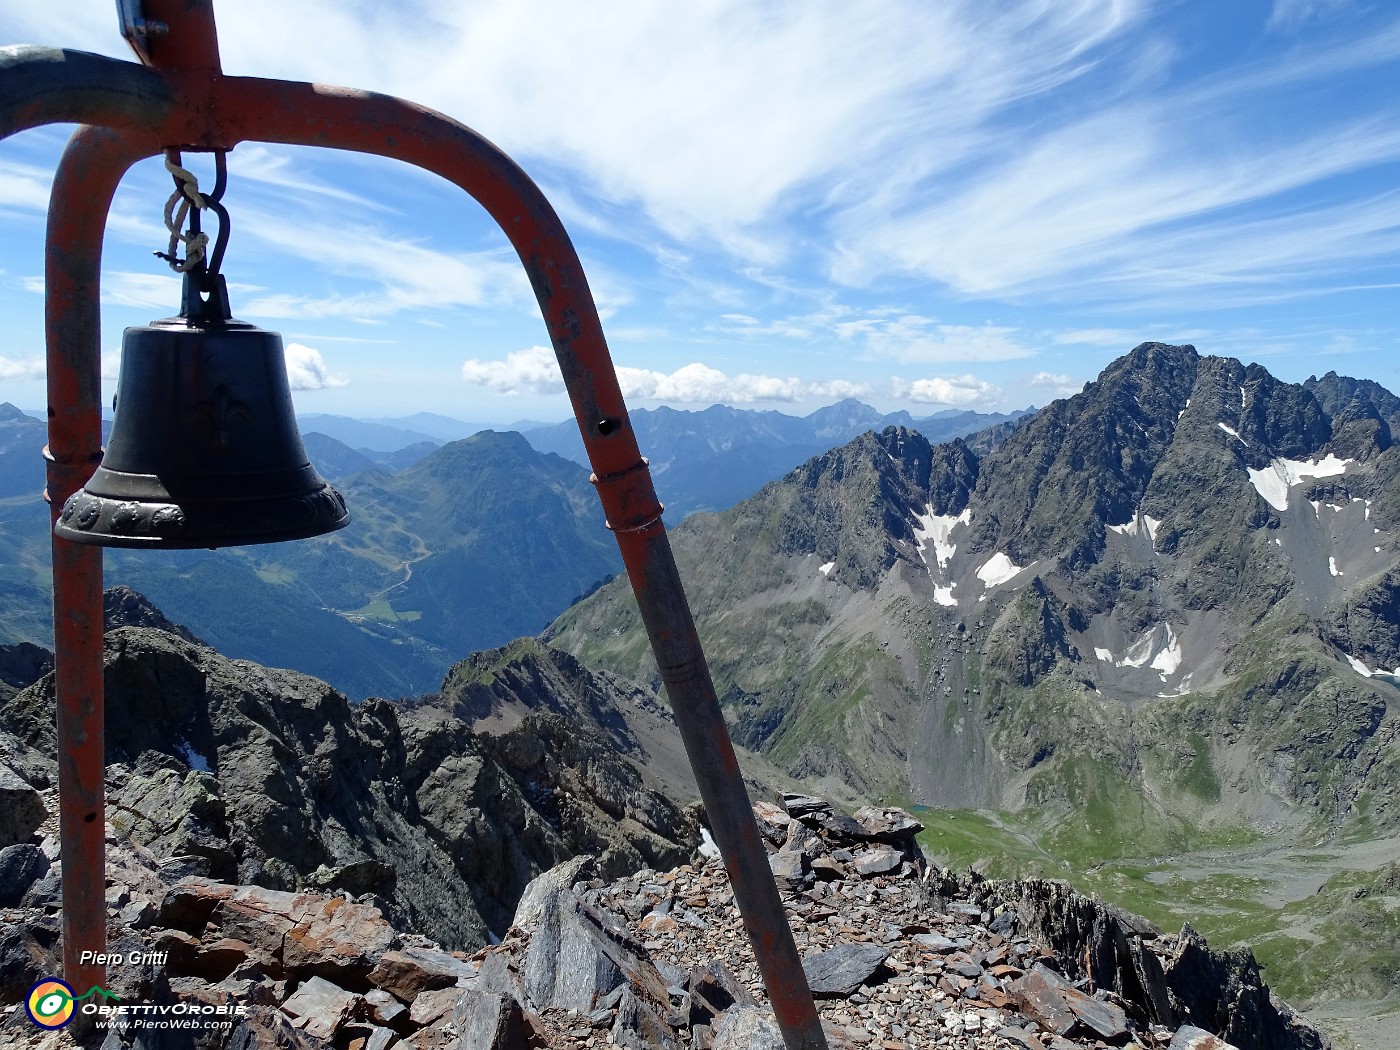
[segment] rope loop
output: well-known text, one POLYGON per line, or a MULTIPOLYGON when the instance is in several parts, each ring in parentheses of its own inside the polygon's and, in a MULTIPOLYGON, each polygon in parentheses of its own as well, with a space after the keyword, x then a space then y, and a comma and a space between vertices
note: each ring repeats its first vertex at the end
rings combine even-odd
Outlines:
POLYGON ((164 159, 165 167, 174 180, 175 188, 164 207, 164 223, 170 234, 167 251, 154 253, 159 257, 165 259, 174 271, 181 273, 193 271, 206 283, 215 276, 222 259, 222 248, 227 238, 227 213, 219 202, 227 178, 223 151, 216 152, 216 185, 214 193, 201 193, 196 175, 181 165, 179 150, 166 149, 164 159), (206 263, 210 238, 201 229, 200 211, 212 208, 221 218, 219 239, 214 252, 211 266, 206 263), (185 259, 179 258, 180 245, 184 245, 185 259), (190 228, 185 232, 186 222, 190 228))

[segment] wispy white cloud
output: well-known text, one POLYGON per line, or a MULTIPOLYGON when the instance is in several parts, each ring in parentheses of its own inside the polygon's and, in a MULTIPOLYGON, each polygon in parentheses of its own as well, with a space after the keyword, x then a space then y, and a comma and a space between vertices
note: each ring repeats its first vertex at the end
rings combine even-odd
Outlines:
POLYGON ((860 340, 869 356, 918 363, 940 363, 962 361, 992 362, 1018 359, 1033 356, 1036 351, 1019 340, 1016 328, 993 325, 973 326, 943 324, 934 319, 916 315, 907 315, 892 319, 866 318, 836 324, 836 332, 842 338, 860 340))
POLYGON ((182 278, 166 274, 117 271, 104 273, 101 288, 101 300, 104 305, 114 305, 149 308, 164 311, 164 316, 171 316, 179 311, 182 293, 182 278))
POLYGON ((1025 381, 1025 385, 1030 388, 1038 390, 1045 390, 1057 397, 1069 397, 1079 392, 1082 387, 1082 382, 1076 382, 1070 375, 1043 371, 1032 374, 1025 381))
POLYGON ((41 213, 47 210, 53 173, 31 165, 8 161, 0 161, 0 207, 41 213))
POLYGON ((291 389, 305 391, 342 387, 348 385, 349 380, 343 376, 332 372, 326 364, 320 351, 303 344, 294 342, 285 346, 285 364, 291 389))
POLYGON ((1352 5, 1352 0, 1275 0, 1267 25, 1269 29, 1287 32, 1294 31, 1309 23, 1330 17, 1352 5))
POLYGON ((1053 342, 1058 345, 1093 345, 1128 350, 1142 341, 1141 333, 1126 329, 1094 328, 1062 331, 1053 335, 1053 342))
POLYGON ((317 297, 294 293, 277 293, 256 298, 241 309, 250 316, 284 317, 289 316, 337 317, 354 319, 384 317, 408 310, 439 307, 521 304, 533 302, 526 274, 513 254, 503 249, 472 252, 447 252, 354 223, 289 224, 263 212, 246 212, 237 220, 240 232, 278 251, 285 258, 305 260, 334 274, 369 281, 381 286, 377 290, 317 297))

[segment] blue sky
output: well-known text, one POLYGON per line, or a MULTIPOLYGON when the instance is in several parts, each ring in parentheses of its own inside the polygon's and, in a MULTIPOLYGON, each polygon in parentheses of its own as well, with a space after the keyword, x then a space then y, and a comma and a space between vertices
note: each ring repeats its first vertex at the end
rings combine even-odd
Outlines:
MULTIPOLYGON (((430 105, 472 126, 509 152, 549 194, 581 252, 631 407, 735 405, 800 414, 852 394, 883 410, 1014 409, 1068 395, 1141 340, 1193 342, 1201 352, 1257 361, 1289 382, 1332 370, 1400 387, 1400 7, 1381 0, 1092 0, 877 2, 433 0, 418 2, 224 0, 218 7, 225 71, 379 90, 430 105)), ((283 333, 299 410, 386 418, 427 410, 479 422, 567 418, 568 406, 524 275, 501 234, 462 192, 403 164, 328 152, 244 144, 230 155, 232 238, 225 266, 237 316, 283 333)), ((52 167, 70 129, 52 127, 0 142, 0 400, 41 408, 43 217, 52 167)), ((178 285, 158 259, 169 179, 153 160, 127 177, 112 214, 104 263, 104 361, 114 378, 122 328, 175 313, 178 285)), ((65 46, 126 57, 110 0, 0 0, 0 41, 65 46)))

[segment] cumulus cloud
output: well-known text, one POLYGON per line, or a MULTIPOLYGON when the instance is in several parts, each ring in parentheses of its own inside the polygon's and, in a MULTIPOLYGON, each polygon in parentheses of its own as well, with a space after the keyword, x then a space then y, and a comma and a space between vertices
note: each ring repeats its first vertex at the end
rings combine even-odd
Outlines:
POLYGON ((471 359, 462 364, 461 375, 465 381, 482 386, 499 394, 514 396, 524 393, 541 395, 562 393, 565 388, 554 351, 546 347, 533 346, 526 349, 509 353, 504 361, 486 361, 471 359))
POLYGON ((285 357, 289 383, 292 390, 314 390, 346 386, 349 382, 347 378, 331 372, 319 351, 303 344, 294 342, 285 346, 285 357))
POLYGON ((44 379, 46 372, 44 357, 36 355, 28 355, 21 357, 8 357, 0 356, 0 380, 25 380, 44 379))
POLYGON ((892 382, 892 389, 895 395, 916 403, 940 404, 958 407, 964 407, 991 400, 999 393, 994 385, 970 375, 963 375, 949 378, 935 377, 908 382, 896 377, 892 382))
MULTIPOLYGON (((670 373, 626 366, 616 366, 619 384, 626 398, 682 403, 800 402, 811 398, 862 396, 870 392, 869 385, 845 380, 808 381, 797 378, 745 373, 732 376, 700 362, 691 362, 670 373)), ((557 394, 565 389, 553 351, 539 346, 509 353, 503 361, 467 360, 461 369, 462 379, 507 396, 527 394, 557 394)))

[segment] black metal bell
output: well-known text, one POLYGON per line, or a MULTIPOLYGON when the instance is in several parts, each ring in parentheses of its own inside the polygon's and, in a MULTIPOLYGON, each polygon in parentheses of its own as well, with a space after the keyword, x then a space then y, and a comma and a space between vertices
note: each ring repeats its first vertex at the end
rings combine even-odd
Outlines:
POLYGON ((231 319, 222 277, 206 302, 188 275, 182 315, 125 330, 115 417, 108 447, 93 477, 66 502, 54 530, 61 538, 82 543, 119 547, 208 548, 306 538, 340 529, 350 521, 343 497, 311 467, 295 422, 280 335, 231 319))

